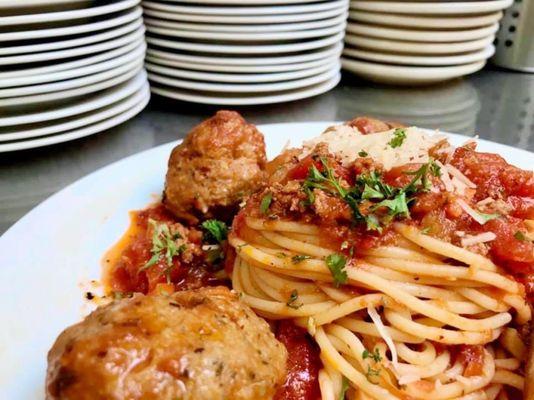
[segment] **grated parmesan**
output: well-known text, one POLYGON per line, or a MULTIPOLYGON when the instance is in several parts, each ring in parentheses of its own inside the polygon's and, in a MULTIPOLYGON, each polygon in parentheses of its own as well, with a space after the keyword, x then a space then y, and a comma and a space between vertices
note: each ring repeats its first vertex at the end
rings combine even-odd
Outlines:
POLYGON ((458 199, 456 200, 458 204, 463 210, 465 212, 469 215, 477 222, 482 225, 484 225, 487 221, 484 217, 480 215, 477 211, 472 208, 462 199, 458 199))
POLYGON ((482 243, 488 242, 493 240, 497 237, 496 236, 493 232, 485 232, 480 234, 472 236, 471 235, 467 235, 461 239, 461 243, 463 247, 465 247, 477 244, 482 243))
POLYGON ((476 184, 474 183, 468 178, 459 170, 451 164, 447 164, 447 168, 449 172, 452 176, 456 178, 467 186, 467 187, 472 188, 476 188, 476 184))
POLYGON ((445 187, 445 190, 449 192, 453 192, 454 191, 454 187, 449 176, 449 173, 447 167, 439 161, 437 159, 435 162, 440 168, 440 178, 443 183, 445 187))
POLYGON ((430 135, 423 130, 416 127, 403 128, 406 133, 406 137, 400 146, 393 148, 389 143, 394 137, 395 129, 366 135, 361 134, 357 129, 346 125, 338 125, 329 128, 318 137, 308 141, 304 142, 302 157, 308 155, 318 143, 326 143, 330 152, 337 154, 345 165, 359 158, 358 153, 363 151, 374 160, 381 163, 386 170, 399 166, 412 163, 427 163, 429 159, 429 150, 444 139, 444 135, 430 135))

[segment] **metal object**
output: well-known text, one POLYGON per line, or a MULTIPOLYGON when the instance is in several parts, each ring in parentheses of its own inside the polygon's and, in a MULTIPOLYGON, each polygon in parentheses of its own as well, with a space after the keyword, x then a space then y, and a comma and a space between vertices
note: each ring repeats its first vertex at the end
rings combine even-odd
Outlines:
POLYGON ((499 66, 515 70, 534 73, 534 0, 515 0, 511 7, 504 11, 504 16, 501 22, 501 26, 495 41, 496 53, 492 59, 493 63, 499 66))

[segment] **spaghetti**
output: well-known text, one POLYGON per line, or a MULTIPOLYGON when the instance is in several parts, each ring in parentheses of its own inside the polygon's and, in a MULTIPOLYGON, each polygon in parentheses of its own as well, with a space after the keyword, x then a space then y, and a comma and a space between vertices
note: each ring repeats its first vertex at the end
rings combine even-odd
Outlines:
MULTIPOLYGON (((480 235, 479 223, 460 209, 459 221, 453 228, 467 230, 472 238, 464 248, 460 240, 444 239, 443 231, 437 230, 437 220, 444 226, 450 222, 430 218, 446 211, 459 212, 451 204, 457 199, 470 204, 475 204, 477 185, 458 168, 441 168, 441 175, 453 170, 452 179, 421 175, 414 181, 412 167, 407 184, 398 189, 403 174, 391 179, 391 186, 379 181, 384 189, 380 194, 380 185, 362 188, 356 203, 351 186, 357 185, 343 166, 360 176, 373 170, 362 171, 317 147, 310 156, 302 155, 288 167, 284 179, 270 183, 268 211, 264 205, 265 192, 252 197, 236 219, 229 242, 236 252, 232 274, 233 287, 257 313, 268 319, 293 319, 296 324, 306 328, 320 348, 322 365, 319 378, 322 400, 341 399, 505 399, 519 395, 525 384, 524 374, 525 348, 522 329, 531 319, 531 309, 526 299, 524 286, 504 271, 498 258, 488 251, 488 240, 502 240, 501 232, 480 235), (429 195, 442 195, 455 180, 462 192, 446 193, 448 201, 423 212, 417 212, 429 195), (396 204, 409 195, 410 211, 396 204), (330 212, 324 212, 324 202, 328 202, 330 212)), ((488 213, 476 212, 485 219, 488 213)), ((386 178, 389 171, 380 171, 386 178)))

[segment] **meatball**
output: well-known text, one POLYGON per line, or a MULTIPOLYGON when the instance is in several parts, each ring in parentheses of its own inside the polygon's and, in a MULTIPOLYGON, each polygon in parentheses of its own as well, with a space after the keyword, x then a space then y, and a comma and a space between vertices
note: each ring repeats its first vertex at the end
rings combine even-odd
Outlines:
POLYGON ((387 122, 376 119, 369 117, 357 117, 350 121, 346 121, 346 125, 357 128, 362 134, 367 134, 381 132, 389 130, 395 128, 400 128, 405 126, 401 124, 394 122, 387 122))
POLYGON ((195 224, 206 218, 215 218, 230 221, 242 199, 259 189, 263 182, 266 159, 264 138, 254 125, 246 122, 237 112, 227 111, 219 111, 212 117, 196 126, 179 146, 173 149, 168 164, 163 203, 177 217, 189 223, 195 224))
POLYGON ((83 321, 65 330, 58 338, 48 355, 48 366, 46 387, 47 399, 106 400, 114 399, 203 400, 233 399, 237 400, 270 399, 284 381, 287 352, 284 346, 276 340, 267 323, 254 314, 247 306, 240 302, 237 295, 223 286, 174 293, 170 296, 145 296, 139 293, 130 298, 115 301, 96 310, 83 321))

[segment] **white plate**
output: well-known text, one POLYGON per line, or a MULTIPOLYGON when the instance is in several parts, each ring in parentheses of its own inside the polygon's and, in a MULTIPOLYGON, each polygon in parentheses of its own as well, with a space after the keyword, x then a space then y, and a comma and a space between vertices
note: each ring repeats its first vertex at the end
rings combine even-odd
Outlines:
POLYGON ((9 26, 44 22, 48 23, 57 21, 61 21, 100 16, 117 12, 136 6, 139 2, 139 0, 123 0, 118 2, 103 6, 92 7, 83 9, 67 11, 42 13, 38 14, 30 14, 13 16, 1 17, 0 20, 0 26, 9 26))
POLYGON ((236 6, 217 7, 209 6, 189 6, 171 5, 150 1, 143 1, 142 6, 146 9, 150 9, 177 14, 215 15, 230 15, 234 16, 241 15, 247 16, 270 15, 279 15, 312 13, 336 9, 348 4, 348 0, 336 0, 312 4, 298 5, 281 5, 269 7, 265 6, 246 7, 236 6))
POLYGON ((135 31, 120 38, 87 46, 79 47, 70 49, 22 55, 12 56, 0 57, 0 65, 16 65, 25 63, 40 62, 47 62, 53 60, 76 57, 105 51, 117 48, 138 40, 144 36, 145 28, 142 26, 135 31))
POLYGON ((340 66, 339 63, 325 72, 314 76, 285 82, 252 84, 224 84, 193 81, 182 79, 169 78, 155 73, 148 73, 149 80, 172 87, 178 88, 205 91, 235 93, 258 93, 291 90, 320 83, 333 77, 339 73, 340 66))
POLYGON ((344 32, 339 33, 325 38, 294 43, 283 44, 261 45, 254 44, 244 45, 232 45, 206 44, 190 42, 186 42, 175 40, 168 40, 146 37, 146 43, 166 48, 199 52, 209 52, 227 54, 258 54, 281 53, 285 53, 302 51, 315 49, 327 46, 338 42, 342 40, 344 36, 344 32))
POLYGON ((0 9, 22 8, 34 6, 45 6, 57 4, 69 4, 73 3, 87 1, 85 0, 14 0, 0 0, 0 9))
POLYGON ((209 64, 176 61, 147 55, 145 59, 148 63, 152 63, 181 69, 208 72, 242 73, 253 74, 271 74, 277 72, 299 71, 317 67, 335 62, 339 58, 341 51, 334 55, 323 59, 314 61, 299 63, 275 65, 231 65, 209 64))
POLYGON ((486 47, 492 43, 494 39, 494 35, 472 41, 459 42, 455 43, 424 43, 395 40, 381 39, 351 34, 345 35, 345 43, 358 47, 368 48, 369 49, 387 51, 395 53, 439 54, 454 54, 480 50, 486 47))
POLYGON ((483 15, 467 16, 441 16, 437 17, 413 15, 402 15, 382 13, 377 13, 353 10, 349 12, 349 20, 365 22, 383 25, 419 28, 470 28, 494 24, 500 20, 503 15, 502 11, 492 13, 483 15))
POLYGON ((488 59, 495 53, 495 48, 492 44, 482 50, 471 53, 463 54, 452 56, 441 56, 407 55, 386 53, 382 53, 375 51, 370 51, 359 49, 345 48, 342 55, 349 59, 353 57, 358 59, 388 63, 406 65, 441 66, 465 64, 488 59))
POLYGON ((78 114, 91 111, 106 106, 122 99, 130 95, 136 91, 146 83, 146 73, 143 71, 131 80, 114 88, 107 90, 103 93, 96 95, 69 105, 65 107, 28 114, 23 114, 7 117, 0 117, 0 127, 4 127, 18 125, 40 122, 69 117, 78 114))
POLYGON ((19 87, 4 89, 0 89, 0 98, 17 97, 38 94, 42 94, 61 91, 98 83, 120 75, 142 64, 144 52, 138 50, 137 54, 128 54, 129 62, 123 62, 118 66, 95 74, 73 79, 62 81, 38 85, 19 87))
POLYGON ((56 121, 52 123, 44 123, 37 127, 29 129, 20 129, 7 132, 0 130, 0 142, 31 139, 37 137, 55 134, 71 130, 90 125, 115 116, 128 110, 144 100, 147 96, 146 90, 141 90, 128 97, 113 104, 94 111, 56 121))
POLYGON ((341 22, 335 26, 326 28, 314 29, 301 31, 281 32, 268 32, 264 33, 244 32, 205 32, 199 31, 181 30, 166 28, 154 27, 147 24, 147 31, 159 35, 189 39, 214 41, 218 40, 247 42, 245 41, 263 41, 286 40, 292 40, 312 38, 323 37, 335 34, 344 30, 346 26, 346 22, 341 22))
POLYGON ((150 18, 143 18, 146 26, 172 29, 179 30, 184 30, 210 32, 252 32, 257 33, 298 31, 303 30, 323 28, 337 25, 346 21, 347 17, 347 13, 345 12, 333 18, 329 18, 316 21, 298 23, 280 24, 239 25, 197 23, 179 22, 150 18))
MULTIPOLYGON (((9 343, 0 354, 0 375, 2 379, 0 399, 43 399, 47 352, 60 332, 82 318, 87 307, 80 285, 86 285, 90 279, 100 280, 101 274, 101 256, 125 231, 129 222, 128 211, 142 208, 154 200, 154 193, 161 193, 169 155, 176 142, 174 142, 131 156, 91 174, 50 197, 22 218, 0 238, 0 291, 7 300, 0 303, 0 314, 5 322, 0 331, 0 343, 9 343)), ((335 122, 268 124, 257 128, 264 133, 269 159, 281 151, 289 136, 294 147, 320 133, 335 122)), ((503 145, 479 140, 479 150, 499 153, 509 161, 522 168, 532 168, 533 153, 503 145)), ((466 141, 465 136, 448 134, 452 144, 459 145, 466 141)))
POLYGON ((101 53, 95 56, 85 57, 71 61, 54 63, 50 65, 39 67, 20 69, 14 68, 12 71, 0 72, 0 79, 17 78, 24 76, 26 77, 60 71, 68 70, 98 63, 115 58, 132 51, 137 47, 145 43, 144 41, 144 37, 143 37, 122 47, 101 53))
MULTIPOLYGON (((142 69, 143 65, 142 61, 140 59, 132 69, 125 72, 121 71, 116 77, 96 83, 72 89, 49 93, 0 99, 0 107, 8 107, 25 106, 38 103, 44 104, 54 101, 63 101, 70 98, 78 97, 110 88, 120 84, 134 77, 142 69)), ((6 115, 8 114, 8 110, 4 110, 6 115)))
POLYGON ((391 1, 370 1, 352 0, 350 4, 350 8, 356 10, 360 10, 391 13, 414 14, 475 14, 486 13, 503 10, 512 4, 514 0, 499 0, 477 1, 441 2, 413 2, 391 1))
POLYGON ((139 28, 143 23, 142 18, 137 18, 137 19, 119 28, 106 31, 102 33, 89 35, 79 38, 67 40, 53 41, 37 44, 14 46, 10 46, 0 47, 0 56, 8 55, 34 53, 69 48, 100 42, 116 38, 129 33, 139 28))
POLYGON ((367 62, 342 58, 342 63, 343 69, 375 82, 400 85, 420 85, 440 82, 467 75, 475 72, 483 68, 487 61, 480 61, 473 63, 456 66, 436 67, 419 67, 399 66, 367 62))
POLYGON ((269 24, 314 21, 339 16, 347 11, 348 7, 348 3, 339 8, 325 11, 310 13, 306 13, 277 15, 247 16, 219 15, 203 15, 176 13, 171 13, 148 9, 144 9, 145 16, 160 18, 177 21, 213 23, 234 24, 269 24))
POLYGON ((200 72, 159 66, 148 62, 145 65, 148 71, 159 75, 203 81, 214 82, 247 83, 274 82, 278 82, 292 80, 316 75, 335 68, 339 70, 339 61, 334 59, 331 63, 303 70, 279 73, 249 74, 200 72))
POLYGON ((21 40, 44 39, 42 38, 67 36, 99 31, 107 29, 111 29, 139 19, 142 15, 142 10, 140 6, 112 18, 97 22, 59 28, 39 29, 35 29, 31 30, 0 33, 0 42, 8 41, 21 40))
MULTIPOLYGON (((145 53, 146 47, 146 43, 141 43, 140 45, 129 52, 113 59, 79 68, 30 76, 26 76, 15 78, 11 77, 6 79, 0 79, 0 88, 16 87, 20 87, 50 82, 54 82, 66 80, 94 74, 114 68, 125 64, 133 60, 139 60, 143 58, 145 53)), ((23 95, 32 93, 24 93, 14 92, 13 96, 23 95)), ((0 90, 0 98, 10 96, 1 96, 2 90, 0 90)), ((14 91, 20 89, 12 89, 14 91)))
POLYGON ((142 101, 130 109, 120 114, 90 126, 64 133, 37 139, 15 142, 4 144, 0 144, 0 152, 6 152, 33 148, 47 146, 77 139, 98 133, 120 124, 132 118, 145 108, 149 101, 150 97, 150 93, 148 83, 141 89, 146 93, 142 101))
POLYGON ((472 29, 456 30, 449 31, 441 30, 424 30, 402 29, 388 28, 358 23, 349 23, 347 26, 347 33, 395 40, 401 39, 405 41, 432 42, 453 42, 466 41, 484 38, 490 35, 494 35, 497 31, 499 27, 498 23, 485 27, 472 29))
POLYGON ((147 55, 149 55, 170 60, 216 65, 227 65, 240 66, 247 65, 251 66, 280 65, 312 61, 326 58, 337 55, 342 50, 343 44, 339 42, 332 45, 319 49, 315 49, 299 54, 292 54, 276 57, 268 57, 264 56, 252 57, 234 57, 194 55, 175 53, 168 51, 157 50, 150 48, 147 49, 147 55))
MULTIPOLYGON (((271 5, 278 4, 282 5, 291 4, 298 4, 315 2, 318 0, 246 0, 246 4, 251 5, 271 5)), ((232 5, 241 5, 245 4, 243 0, 167 0, 170 2, 190 3, 197 4, 209 4, 232 5)))

